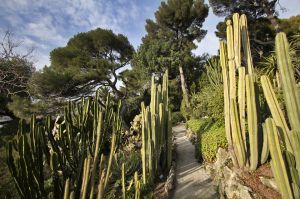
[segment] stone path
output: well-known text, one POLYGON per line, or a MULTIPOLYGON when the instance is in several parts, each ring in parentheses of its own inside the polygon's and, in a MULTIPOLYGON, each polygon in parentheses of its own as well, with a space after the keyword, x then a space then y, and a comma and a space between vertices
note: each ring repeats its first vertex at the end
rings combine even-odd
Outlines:
POLYGON ((172 128, 175 134, 176 151, 177 155, 176 166, 176 185, 175 189, 173 193, 173 199, 216 199, 220 197, 217 191, 217 187, 214 185, 209 173, 204 169, 204 167, 199 164, 195 158, 195 148, 185 135, 186 130, 184 125, 179 125, 172 128))

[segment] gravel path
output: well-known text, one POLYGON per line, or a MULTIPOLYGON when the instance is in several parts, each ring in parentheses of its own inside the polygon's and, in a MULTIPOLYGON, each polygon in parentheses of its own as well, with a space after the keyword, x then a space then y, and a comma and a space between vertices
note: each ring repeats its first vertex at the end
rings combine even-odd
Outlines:
POLYGON ((179 125, 172 128, 175 134, 176 151, 177 155, 176 166, 176 187, 173 193, 173 199, 216 199, 220 197, 217 191, 217 187, 213 183, 212 179, 211 179, 209 174, 204 168, 201 164, 199 164, 195 158, 195 148, 185 135, 186 130, 185 125, 179 125))

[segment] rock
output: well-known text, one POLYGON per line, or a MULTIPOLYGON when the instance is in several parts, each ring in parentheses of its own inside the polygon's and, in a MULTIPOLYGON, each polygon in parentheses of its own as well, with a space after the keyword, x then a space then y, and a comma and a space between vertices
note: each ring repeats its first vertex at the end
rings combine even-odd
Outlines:
POLYGON ((216 156, 216 162, 214 164, 214 168, 215 170, 219 170, 226 165, 227 162, 231 160, 230 155, 225 149, 221 148, 219 148, 217 153, 216 156))
POLYGON ((173 161, 173 165, 172 165, 170 170, 169 173, 168 177, 165 184, 165 192, 167 193, 173 189, 174 189, 175 185, 174 187, 175 183, 175 170, 174 168, 175 164, 173 161))
MULTIPOLYGON (((225 165, 219 164, 221 165, 215 168, 219 168, 218 174, 219 182, 219 189, 220 195, 223 195, 223 198, 234 199, 251 199, 253 198, 251 194, 252 190, 248 187, 242 185, 241 181, 238 176, 237 172, 236 172, 227 166, 225 165)), ((223 161, 224 164, 227 161, 223 161)), ((219 153, 222 154, 222 153, 223 152, 219 153)), ((223 158, 226 159, 226 158, 227 157, 223 158)))
POLYGON ((273 178, 270 179, 262 176, 259 177, 259 178, 262 183, 266 186, 275 190, 278 192, 279 192, 279 190, 276 183, 275 179, 273 178))
POLYGON ((244 186, 241 186, 239 190, 239 197, 242 199, 252 199, 252 196, 251 196, 249 188, 244 186))

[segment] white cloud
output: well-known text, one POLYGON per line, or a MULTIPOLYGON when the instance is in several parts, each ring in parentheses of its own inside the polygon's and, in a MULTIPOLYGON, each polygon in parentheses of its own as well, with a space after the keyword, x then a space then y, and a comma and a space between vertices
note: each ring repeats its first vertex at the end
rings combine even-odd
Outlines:
POLYGON ((24 27, 24 31, 23 34, 30 36, 37 37, 41 42, 45 42, 50 43, 54 45, 63 45, 66 40, 57 30, 54 25, 52 17, 49 16, 49 15, 41 18, 37 21, 35 22, 31 22, 24 27))
POLYGON ((0 25, 16 33, 17 37, 24 41, 24 48, 34 46, 38 52, 36 56, 36 60, 44 60, 37 62, 37 67, 40 68, 45 64, 49 64, 49 52, 56 47, 65 45, 70 37, 79 32, 83 32, 98 27, 110 29, 118 33, 124 33, 124 29, 128 28, 134 21, 139 19, 139 14, 144 14, 137 5, 138 0, 120 0, 116 1, 96 0, 12 0, 0 2, 0 25))

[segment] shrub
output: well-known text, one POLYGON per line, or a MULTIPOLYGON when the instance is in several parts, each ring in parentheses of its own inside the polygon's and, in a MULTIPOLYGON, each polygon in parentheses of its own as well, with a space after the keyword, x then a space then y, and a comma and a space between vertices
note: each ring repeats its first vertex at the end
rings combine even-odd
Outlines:
POLYGON ((131 126, 129 130, 123 131, 121 133, 121 137, 122 141, 121 144, 123 148, 121 148, 125 151, 134 151, 139 150, 142 144, 142 115, 141 113, 137 115, 136 115, 131 123, 131 126))
POLYGON ((188 127, 192 132, 196 134, 203 133, 203 131, 204 131, 209 128, 209 127, 212 123, 212 120, 208 118, 202 118, 200 119, 194 119, 188 120, 186 124, 187 125, 187 129, 188 127))
POLYGON ((227 148, 228 145, 225 132, 225 128, 223 125, 219 125, 215 123, 206 131, 202 133, 201 132, 198 134, 199 148, 200 151, 204 160, 208 162, 213 162, 216 157, 216 155, 218 148, 227 148))
POLYGON ((192 117, 195 118, 209 117, 219 123, 223 123, 224 117, 224 111, 223 86, 214 87, 209 85, 204 87, 203 87, 201 91, 192 95, 191 100, 192 117))
POLYGON ((181 112, 173 112, 172 115, 172 124, 175 125, 181 122, 185 121, 185 119, 181 112))
POLYGON ((182 99, 180 106, 180 112, 185 119, 186 120, 190 119, 189 118, 189 113, 187 112, 186 105, 184 99, 182 99))

